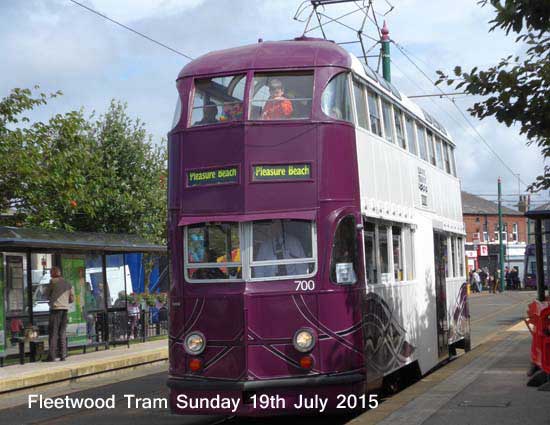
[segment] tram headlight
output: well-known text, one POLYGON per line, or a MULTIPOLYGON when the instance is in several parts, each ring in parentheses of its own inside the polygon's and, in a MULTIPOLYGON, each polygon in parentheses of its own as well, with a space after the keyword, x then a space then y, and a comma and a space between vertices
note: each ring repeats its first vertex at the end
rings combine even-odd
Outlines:
POLYGON ((299 329, 295 334, 293 340, 293 344, 296 349, 301 352, 307 352, 311 350, 314 346, 316 341, 313 332, 307 329, 299 329))
POLYGON ((206 342, 205 338, 203 334, 199 332, 193 332, 189 333, 185 339, 184 347, 186 352, 191 355, 198 355, 202 353, 205 348, 206 342))

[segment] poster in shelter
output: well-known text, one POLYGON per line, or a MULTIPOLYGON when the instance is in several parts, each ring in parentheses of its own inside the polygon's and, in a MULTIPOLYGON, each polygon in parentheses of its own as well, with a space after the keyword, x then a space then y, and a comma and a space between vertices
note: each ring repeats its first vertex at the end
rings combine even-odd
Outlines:
POLYGON ((67 334, 69 346, 85 345, 87 341, 86 324, 83 312, 84 303, 83 302, 85 279, 85 258, 63 256, 61 261, 62 269, 62 274, 65 280, 70 283, 73 288, 74 297, 74 301, 70 306, 68 314, 68 319, 67 334))

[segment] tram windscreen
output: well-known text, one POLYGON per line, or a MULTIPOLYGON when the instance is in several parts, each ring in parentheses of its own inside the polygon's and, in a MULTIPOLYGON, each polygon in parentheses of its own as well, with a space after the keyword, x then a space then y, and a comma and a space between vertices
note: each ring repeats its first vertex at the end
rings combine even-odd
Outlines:
POLYGON ((185 265, 187 280, 211 280, 242 279, 242 271, 240 247, 239 227, 238 223, 200 223, 188 227, 186 233, 186 258, 185 265))
POLYGON ((252 278, 265 278, 306 276, 314 272, 315 266, 315 261, 313 237, 313 222, 301 220, 281 220, 277 219, 252 222, 252 278))
POLYGON ((191 116, 190 122, 192 126, 198 126, 207 125, 239 120, 243 120, 243 102, 246 79, 244 74, 199 79, 195 80, 195 86, 191 116))
POLYGON ((255 120, 278 120, 309 119, 311 114, 313 87, 313 71, 308 72, 294 73, 255 73, 252 89, 252 98, 250 108, 250 119, 255 120))

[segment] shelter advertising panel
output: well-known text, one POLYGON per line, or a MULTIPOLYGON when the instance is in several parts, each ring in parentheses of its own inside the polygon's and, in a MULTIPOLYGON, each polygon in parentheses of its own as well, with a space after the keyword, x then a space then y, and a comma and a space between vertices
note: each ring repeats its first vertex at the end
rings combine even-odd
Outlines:
POLYGON ((68 321, 67 334, 69 346, 82 345, 87 342, 86 323, 83 313, 83 297, 85 289, 85 258, 80 258, 62 257, 61 263, 62 267, 62 273, 65 280, 70 283, 73 288, 74 296, 74 301, 70 306, 68 314, 68 321))
POLYGON ((6 344, 5 321, 5 302, 4 295, 5 291, 4 278, 4 262, 3 255, 4 254, 0 253, 0 356, 5 356, 6 344))

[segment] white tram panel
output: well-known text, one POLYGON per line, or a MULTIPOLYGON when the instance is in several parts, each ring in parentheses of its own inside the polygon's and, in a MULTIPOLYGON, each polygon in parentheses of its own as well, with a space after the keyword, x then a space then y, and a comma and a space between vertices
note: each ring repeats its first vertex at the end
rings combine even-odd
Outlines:
MULTIPOLYGON (((369 217, 396 222, 412 224, 415 228, 414 247, 415 279, 411 281, 369 284, 368 291, 375 293, 384 299, 405 331, 407 340, 415 349, 405 364, 417 360, 423 374, 438 363, 434 263, 433 229, 464 235, 459 179, 412 154, 401 147, 367 131, 356 127, 356 142, 362 215, 369 217), (428 206, 422 205, 419 187, 419 167, 425 174, 428 193, 428 206)), ((436 133, 435 129, 427 123, 420 108, 403 95, 401 101, 383 89, 377 82, 368 77, 358 59, 352 55, 352 70, 366 80, 403 109, 436 133)), ((463 278, 447 279, 448 296, 447 301, 448 317, 453 310, 459 287, 463 278)))

